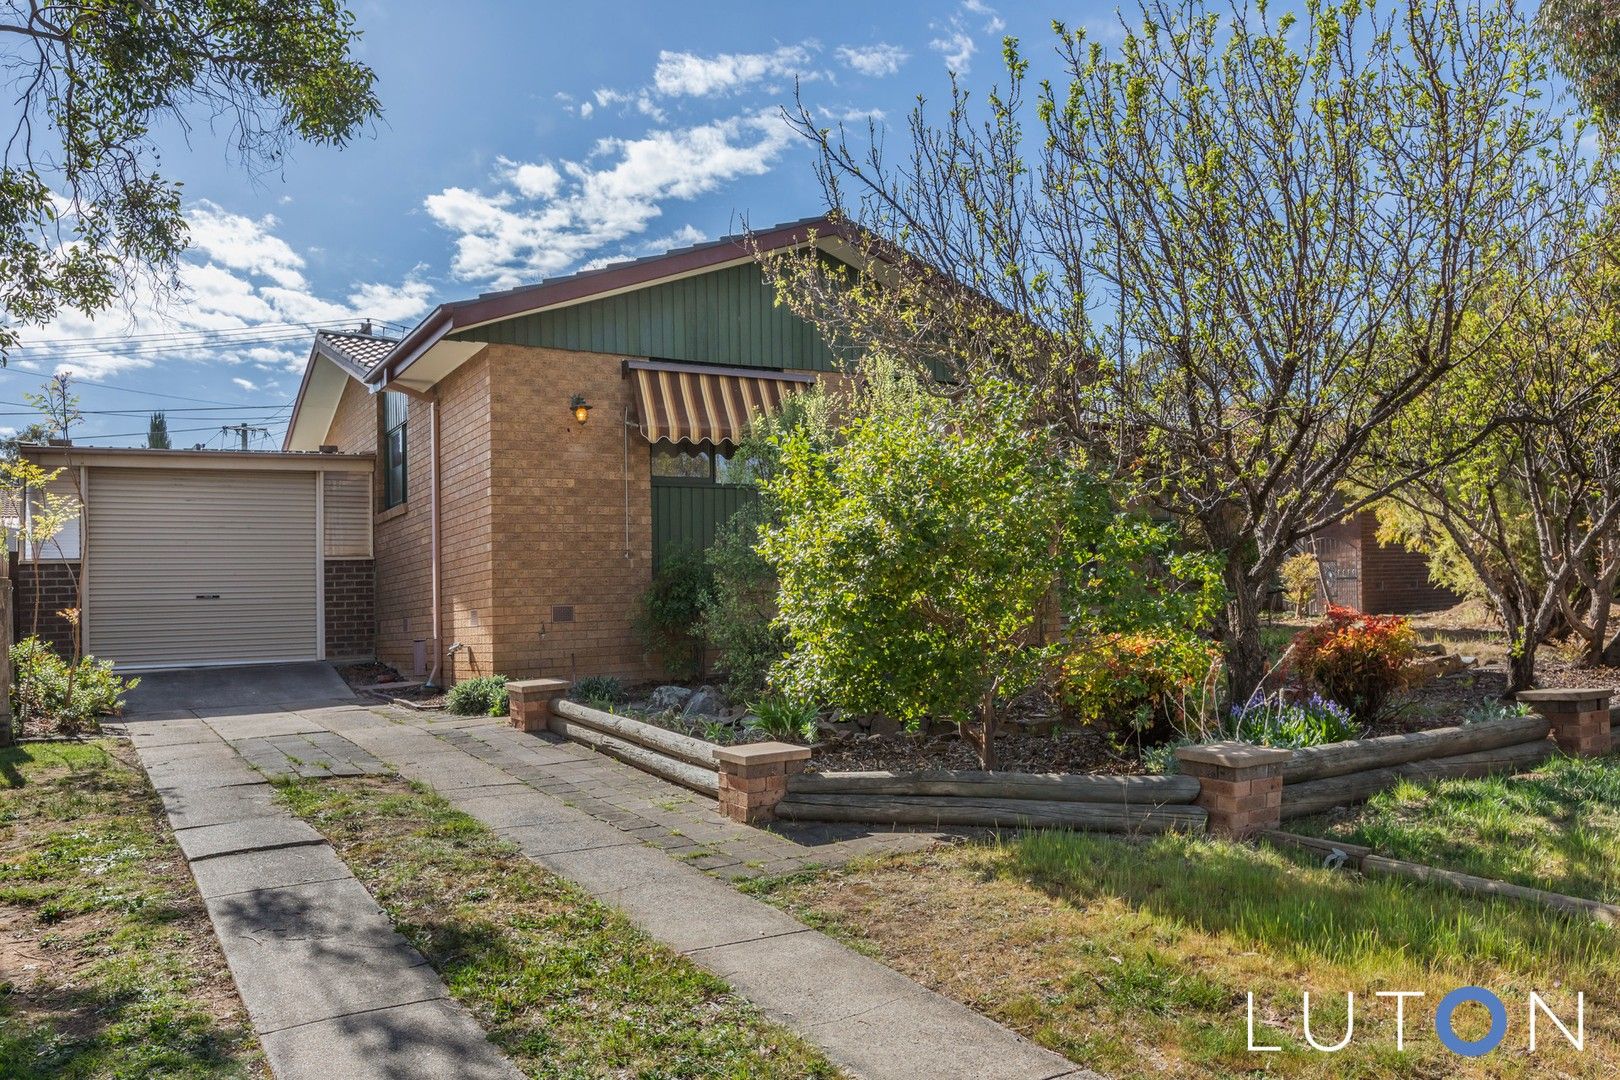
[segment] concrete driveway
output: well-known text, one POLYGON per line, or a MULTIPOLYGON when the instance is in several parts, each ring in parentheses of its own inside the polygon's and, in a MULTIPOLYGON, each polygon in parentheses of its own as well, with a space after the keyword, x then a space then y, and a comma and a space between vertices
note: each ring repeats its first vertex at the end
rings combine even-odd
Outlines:
POLYGON ((332 666, 321 661, 219 668, 178 669, 141 674, 139 686, 127 695, 126 720, 169 719, 182 712, 208 716, 253 715, 282 711, 295 707, 314 707, 355 701, 355 696, 332 666))

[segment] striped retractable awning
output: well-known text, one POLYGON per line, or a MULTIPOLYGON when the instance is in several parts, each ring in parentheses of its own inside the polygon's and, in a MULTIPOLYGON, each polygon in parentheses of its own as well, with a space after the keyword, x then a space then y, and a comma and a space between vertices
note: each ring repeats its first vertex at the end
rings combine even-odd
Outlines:
POLYGON ((755 415, 775 415, 789 396, 815 384, 815 375, 778 372, 745 373, 736 369, 632 360, 627 366, 635 387, 640 429, 649 442, 736 444, 755 415))

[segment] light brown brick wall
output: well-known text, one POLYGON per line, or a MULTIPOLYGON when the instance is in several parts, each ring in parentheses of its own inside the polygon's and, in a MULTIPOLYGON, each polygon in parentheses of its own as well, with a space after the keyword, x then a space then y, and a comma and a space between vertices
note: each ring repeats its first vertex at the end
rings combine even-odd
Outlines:
POLYGON ((633 397, 619 356, 492 344, 485 352, 492 374, 493 494, 495 558, 494 602, 498 610, 494 647, 498 669, 513 678, 610 674, 631 679, 655 677, 632 626, 638 600, 650 581, 652 533, 649 453, 644 439, 624 422, 633 397), (582 393, 593 407, 584 426, 575 421, 567 406, 574 393, 582 393), (558 607, 573 607, 573 622, 557 621, 558 607))
MULTIPOLYGON (((494 671, 491 649, 491 590, 492 586, 489 429, 490 387, 488 363, 478 355, 439 384, 440 424, 442 583, 444 648, 459 640, 468 647, 445 665, 446 681, 494 671)), ((428 667, 432 664, 430 416, 427 401, 411 400, 407 433, 407 502, 377 515, 374 526, 378 659, 409 674, 413 671, 417 640, 425 641, 428 667)), ((325 442, 336 444, 341 452, 378 452, 378 399, 355 381, 346 386, 325 442)), ((381 507, 380 469, 374 480, 374 506, 381 507)))

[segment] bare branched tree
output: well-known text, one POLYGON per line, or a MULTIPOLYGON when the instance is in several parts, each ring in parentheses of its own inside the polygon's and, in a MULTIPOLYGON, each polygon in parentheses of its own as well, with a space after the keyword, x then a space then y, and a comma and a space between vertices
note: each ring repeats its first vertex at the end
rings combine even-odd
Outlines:
MULTIPOLYGON (((1280 564, 1310 534, 1438 464, 1385 443, 1379 482, 1346 503, 1340 489, 1362 467, 1376 436, 1447 374, 1471 362, 1479 344, 1457 332, 1534 218, 1583 195, 1579 132, 1547 78, 1529 22, 1514 7, 1406 0, 1393 9, 1310 1, 1298 17, 1238 3, 1216 10, 1200 0, 1149 0, 1109 51, 1058 24, 1055 60, 1061 74, 1027 95, 1029 60, 1008 40, 1006 86, 977 106, 959 85, 938 123, 919 104, 898 162, 870 127, 864 140, 818 125, 802 104, 793 120, 817 148, 827 202, 867 233, 870 252, 892 257, 856 279, 807 255, 771 264, 785 302, 852 348, 882 348, 963 380, 982 372, 1014 377, 1040 391, 1050 418, 1066 424, 1075 441, 1226 560, 1227 611, 1220 627, 1232 693, 1246 698, 1266 671, 1258 614, 1280 564)), ((1471 439, 1484 438, 1495 417, 1464 417, 1471 439)))

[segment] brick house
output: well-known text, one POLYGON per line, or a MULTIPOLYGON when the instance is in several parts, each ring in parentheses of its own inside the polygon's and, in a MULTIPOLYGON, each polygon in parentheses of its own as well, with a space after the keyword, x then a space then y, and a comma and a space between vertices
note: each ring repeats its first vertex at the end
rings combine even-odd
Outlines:
MULTIPOLYGON (((774 410, 786 396, 840 369, 832 350, 811 326, 779 307, 750 247, 738 236, 441 306, 399 341, 373 335, 321 332, 315 339, 283 449, 374 455, 375 654, 403 672, 451 681, 494 672, 513 677, 615 675, 631 679, 656 676, 632 623, 659 559, 682 544, 702 549, 749 494, 727 481, 729 453, 751 414, 774 410)), ((815 243, 829 259, 855 261, 838 228, 819 217, 758 232, 751 242, 767 252, 815 243)))

